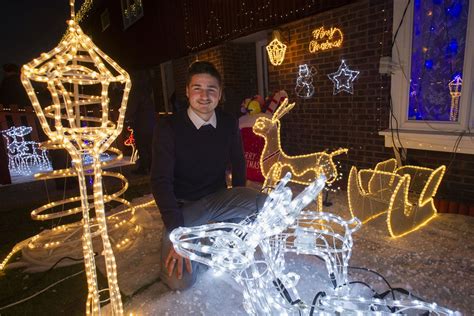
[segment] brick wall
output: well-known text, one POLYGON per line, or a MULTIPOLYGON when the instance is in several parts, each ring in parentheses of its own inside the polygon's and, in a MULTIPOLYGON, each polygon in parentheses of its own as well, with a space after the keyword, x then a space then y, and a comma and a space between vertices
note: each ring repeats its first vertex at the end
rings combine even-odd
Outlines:
MULTIPOLYGON (((388 127, 388 107, 390 78, 378 75, 378 62, 381 56, 390 55, 392 1, 359 1, 359 2, 288 24, 282 26, 284 38, 286 28, 290 31, 290 39, 284 63, 280 66, 269 66, 269 90, 285 89, 288 93, 291 101, 296 101, 296 105, 291 112, 281 119, 282 125, 282 146, 288 154, 301 154, 342 147, 349 148, 348 156, 339 156, 345 176, 353 164, 360 168, 366 168, 391 155, 390 150, 384 147, 384 140, 377 132, 388 127), (314 53, 309 53, 309 44, 312 39, 312 31, 322 26, 326 28, 336 27, 340 28, 344 36, 342 47, 314 53), (343 58, 350 69, 361 71, 354 83, 354 95, 342 92, 333 96, 333 84, 326 75, 337 71, 343 58), (315 92, 311 99, 298 98, 294 90, 300 64, 307 64, 315 68, 317 72, 313 77, 315 92)), ((344 186, 345 180, 339 185, 344 186)))
MULTIPOLYGON (((379 131, 389 128, 389 108, 390 78, 378 74, 379 57, 391 55, 393 1, 365 0, 281 26, 283 30, 290 29, 290 39, 284 64, 276 67, 270 66, 269 70, 270 90, 285 89, 297 104, 293 110, 282 119, 282 146, 288 154, 300 154, 341 147, 349 148, 348 156, 341 160, 343 172, 346 176, 352 165, 362 168, 373 167, 377 162, 394 156, 391 148, 384 148, 384 138, 378 135, 379 131), (343 47, 313 54, 309 52, 308 45, 312 38, 311 30, 321 27, 339 27, 344 35, 343 47), (327 78, 327 74, 336 72, 343 58, 350 69, 361 71, 354 83, 354 95, 343 92, 333 96, 333 83, 327 78), (298 71, 298 65, 305 63, 315 67, 318 73, 312 78, 315 91, 314 97, 306 100, 296 97, 294 89, 298 71)), ((441 199, 470 202, 474 201, 474 155, 458 154, 454 156, 450 153, 424 151, 408 149, 407 162, 433 168, 443 164, 450 166, 436 195, 441 199)), ((345 188, 346 177, 339 183, 345 188)))
MULTIPOLYGON (((284 89, 288 92, 291 101, 296 101, 297 105, 286 116, 281 119, 282 145, 286 153, 292 155, 309 153, 326 149, 332 150, 341 147, 350 148, 347 156, 339 156, 344 177, 337 185, 345 188, 348 173, 352 165, 362 168, 372 167, 378 162, 394 156, 392 149, 384 147, 384 138, 377 133, 388 128, 389 118, 390 77, 379 75, 378 70, 380 56, 391 56, 393 1, 360 0, 355 3, 280 26, 284 40, 289 40, 285 62, 280 66, 269 65, 269 91, 284 89), (341 29, 344 35, 343 47, 313 54, 309 52, 309 43, 312 38, 311 31, 322 26, 326 28, 337 27, 341 29), (350 69, 361 71, 354 83, 354 95, 343 92, 333 96, 333 84, 326 75, 337 71, 343 58, 350 69), (313 77, 315 92, 311 99, 296 98, 295 89, 299 64, 307 64, 314 67, 318 72, 313 77)), ((256 93, 255 49, 252 44, 243 50, 235 44, 227 43, 198 53, 192 56, 173 61, 178 94, 184 97, 184 83, 186 70, 189 63, 197 57, 201 60, 209 60, 214 62, 223 75, 226 87, 233 89, 236 93, 229 98, 226 94, 231 110, 236 110, 242 99, 256 93)), ((474 202, 474 156, 462 154, 453 155, 449 153, 424 151, 408 149, 407 162, 434 168, 442 164, 450 166, 438 191, 438 198, 455 201, 474 202)))

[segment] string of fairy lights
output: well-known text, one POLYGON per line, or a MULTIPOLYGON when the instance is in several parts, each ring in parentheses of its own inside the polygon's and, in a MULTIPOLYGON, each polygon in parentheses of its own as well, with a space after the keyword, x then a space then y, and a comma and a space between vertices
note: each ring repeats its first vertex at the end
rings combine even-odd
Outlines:
POLYGON ((241 288, 243 293, 243 305, 248 315, 286 315, 290 314, 309 315, 317 314, 382 315, 392 312, 432 312, 438 315, 457 315, 458 313, 433 303, 428 303, 414 299, 395 299, 367 298, 350 293, 350 284, 347 273, 353 246, 352 234, 360 228, 361 222, 355 217, 347 221, 336 215, 324 212, 304 211, 305 207, 318 196, 327 181, 323 175, 310 184, 296 197, 292 200, 292 190, 286 186, 292 176, 288 172, 269 195, 260 211, 239 223, 214 223, 193 227, 179 227, 171 232, 170 237, 176 251, 183 256, 206 265, 220 272, 229 274, 241 288), (303 301, 298 293, 297 286, 300 276, 286 267, 285 254, 288 252, 319 257, 325 262, 328 276, 333 288, 329 295, 324 292, 319 292, 311 304, 303 301))
MULTIPOLYGON (((280 119, 290 111, 295 105, 295 103, 288 104, 288 98, 285 98, 274 113, 271 119, 266 117, 259 117, 253 126, 253 132, 266 140, 260 158, 260 166, 262 174, 265 178, 263 186, 265 188, 274 186, 286 172, 291 172, 293 176, 291 181, 299 184, 308 185, 318 177, 321 171, 325 176, 327 184, 331 184, 338 179, 338 169, 334 161, 333 157, 346 153, 347 149, 341 148, 330 153, 324 152, 320 152, 302 155, 291 156, 286 154, 281 145, 280 125, 281 127, 280 119)), ((320 211, 322 208, 322 196, 318 197, 320 211)))
POLYGON ((363 169, 358 171, 356 167, 352 167, 349 176, 347 189, 349 209, 352 216, 358 218, 365 223, 386 213, 387 218, 386 222, 388 231, 391 237, 402 237, 422 227, 428 223, 438 214, 433 200, 447 168, 443 165, 435 169, 409 165, 398 167, 394 158, 376 164, 375 169, 363 169))
POLYGON ((91 238, 96 236, 100 239, 105 262, 109 296, 113 314, 123 315, 123 308, 117 278, 117 270, 112 246, 109 239, 104 205, 105 199, 102 187, 102 171, 100 155, 107 150, 122 130, 126 107, 131 84, 129 75, 116 63, 99 49, 82 31, 75 19, 74 0, 70 0, 71 18, 68 22, 68 31, 57 47, 48 53, 44 53, 38 58, 23 66, 21 79, 44 131, 54 145, 63 146, 71 156, 75 174, 79 181, 81 207, 74 210, 82 212, 82 238, 84 261, 88 287, 86 310, 87 314, 100 314, 100 300, 97 278, 94 246, 91 238), (111 84, 123 85, 123 94, 117 120, 113 121, 109 114, 109 104, 108 91, 111 84), (92 196, 88 196, 82 157, 85 153, 89 154, 93 161, 89 168, 93 171, 94 178, 92 196), (42 84, 48 87, 52 99, 53 105, 41 105, 35 93, 35 87, 42 84), (79 94, 80 86, 97 86, 101 94, 79 94), (92 107, 98 108, 99 117, 90 117, 82 113, 89 114, 92 107), (89 212, 92 207, 95 211, 95 222, 91 221, 89 212))

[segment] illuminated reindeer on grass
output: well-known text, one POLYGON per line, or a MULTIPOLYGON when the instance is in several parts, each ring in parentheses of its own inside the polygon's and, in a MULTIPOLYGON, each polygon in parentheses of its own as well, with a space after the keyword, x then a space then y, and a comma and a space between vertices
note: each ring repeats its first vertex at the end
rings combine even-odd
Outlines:
MULTIPOLYGON (((274 187, 277 182, 289 171, 292 175, 292 182, 305 185, 309 185, 319 177, 319 173, 322 172, 326 178, 326 183, 330 184, 336 180, 338 173, 337 168, 333 161, 333 157, 347 152, 349 150, 341 148, 331 153, 320 152, 302 155, 290 156, 285 153, 281 147, 280 134, 280 119, 294 107, 295 103, 289 104, 286 98, 274 113, 271 119, 266 117, 259 117, 253 127, 253 132, 265 139, 265 145, 260 158, 260 167, 265 180, 263 187, 274 187)), ((321 209, 322 198, 320 194, 318 203, 321 209)))

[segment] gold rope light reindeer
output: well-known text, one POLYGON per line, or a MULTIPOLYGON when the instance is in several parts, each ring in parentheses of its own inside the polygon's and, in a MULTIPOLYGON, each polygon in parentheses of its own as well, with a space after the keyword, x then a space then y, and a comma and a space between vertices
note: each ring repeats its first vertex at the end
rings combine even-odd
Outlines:
MULTIPOLYGON (((280 127, 280 119, 294 107, 295 103, 288 104, 288 99, 286 98, 274 113, 271 119, 266 117, 259 117, 253 127, 253 132, 265 139, 265 144, 260 159, 260 167, 265 180, 263 187, 273 187, 286 172, 291 172, 292 176, 291 181, 299 184, 308 185, 317 179, 322 172, 327 178, 326 183, 330 184, 336 180, 338 173, 337 168, 333 161, 333 157, 347 152, 349 149, 341 148, 331 153, 323 152, 318 152, 309 154, 292 156, 287 155, 283 150, 281 146, 280 127)), ((322 199, 320 194, 319 199, 319 209, 321 209, 322 199)))

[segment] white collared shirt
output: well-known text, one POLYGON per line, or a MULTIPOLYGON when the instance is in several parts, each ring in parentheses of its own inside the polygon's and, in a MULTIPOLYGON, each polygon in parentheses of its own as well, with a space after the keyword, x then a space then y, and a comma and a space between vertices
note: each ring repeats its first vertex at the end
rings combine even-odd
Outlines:
POLYGON ((213 126, 215 129, 217 126, 217 120, 215 110, 209 120, 210 121, 205 121, 194 112, 191 108, 192 107, 188 107, 187 112, 189 118, 197 129, 200 129, 203 125, 207 125, 209 124, 213 126))

